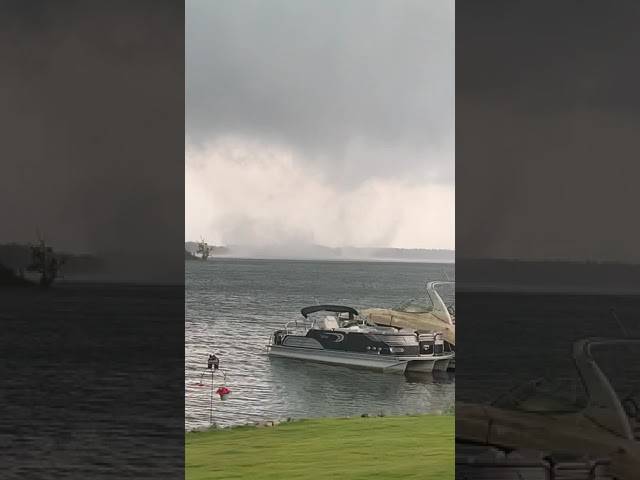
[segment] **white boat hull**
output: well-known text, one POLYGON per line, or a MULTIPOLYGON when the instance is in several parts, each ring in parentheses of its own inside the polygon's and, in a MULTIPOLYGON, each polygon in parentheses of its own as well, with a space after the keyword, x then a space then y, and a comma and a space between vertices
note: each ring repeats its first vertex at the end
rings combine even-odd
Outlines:
POLYGON ((421 356, 397 357, 387 355, 367 354, 329 350, 323 350, 289 347, 277 345, 268 345, 268 352, 270 356, 310 361, 327 364, 369 369, 392 373, 416 372, 429 373, 435 370, 447 370, 449 363, 453 356, 449 355, 434 357, 421 356))

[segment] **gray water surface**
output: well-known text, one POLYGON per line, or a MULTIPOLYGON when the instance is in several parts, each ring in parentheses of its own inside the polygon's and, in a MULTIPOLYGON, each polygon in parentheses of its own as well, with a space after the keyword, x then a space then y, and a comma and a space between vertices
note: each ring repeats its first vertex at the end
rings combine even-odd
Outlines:
POLYGON ((0 461, 2 465, 1 479, 89 479, 130 478, 174 479, 184 477, 184 448, 182 371, 175 368, 182 360, 181 318, 183 305, 183 286, 173 287, 107 284, 61 284, 50 289, 32 288, 0 289, 0 376, 2 383, 0 390, 0 461))
MULTIPOLYGON (((204 377, 204 387, 198 386, 208 355, 213 352, 221 358, 221 368, 227 372, 226 386, 233 392, 225 403, 214 397, 214 417, 217 424, 223 426, 272 419, 360 415, 364 413, 402 414, 409 413, 432 413, 443 410, 455 401, 455 380, 452 374, 408 376, 389 374, 266 357, 266 345, 270 334, 288 321, 300 317, 301 307, 315 304, 314 295, 320 302, 344 304, 355 307, 391 307, 406 298, 424 297, 426 280, 444 280, 443 267, 451 276, 455 271, 453 265, 409 263, 225 259, 216 258, 205 262, 185 261, 185 427, 192 428, 209 425, 211 376, 204 377)), ((446 301, 453 301, 454 290, 444 287, 442 294, 446 301)), ((225 383, 221 376, 215 376, 215 388, 225 383)))

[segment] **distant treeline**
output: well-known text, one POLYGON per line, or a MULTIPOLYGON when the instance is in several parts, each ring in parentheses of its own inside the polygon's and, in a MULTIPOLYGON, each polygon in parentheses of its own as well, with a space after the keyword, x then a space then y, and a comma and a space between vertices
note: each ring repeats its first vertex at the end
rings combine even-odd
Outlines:
MULTIPOLYGON (((253 256, 293 256, 325 258, 364 258, 410 260, 421 260, 455 262, 455 251, 440 249, 409 249, 387 248, 361 248, 353 247, 333 248, 320 245, 300 245, 277 247, 256 247, 237 245, 229 246, 214 246, 211 255, 216 256, 224 255, 253 256)), ((193 254, 197 252, 198 242, 185 242, 185 251, 193 254)))
POLYGON ((547 286, 566 285, 585 288, 628 288, 635 285, 640 285, 640 265, 609 262, 530 261, 487 259, 458 259, 456 263, 456 277, 464 283, 492 285, 498 284, 547 286))
POLYGON ((197 257, 197 256, 190 252, 185 249, 185 260, 201 260, 201 257, 197 257))
POLYGON ((375 257, 386 258, 411 259, 426 259, 448 261, 455 261, 455 251, 442 249, 407 249, 385 248, 371 250, 371 256, 375 257))
POLYGON ((63 254, 62 256, 65 260, 64 268, 63 272, 67 274, 89 274, 100 273, 106 270, 107 263, 105 259, 94 255, 85 254, 83 255, 63 254))
POLYGON ((30 283, 23 278, 19 277, 13 269, 4 266, 0 263, 0 286, 26 285, 30 283))
MULTIPOLYGON (((219 246, 209 246, 212 248, 211 255, 227 255, 231 253, 227 247, 219 246)), ((198 243, 190 241, 185 243, 185 258, 188 258, 186 253, 196 254, 198 247, 198 243)))
MULTIPOLYGON (((0 246, 0 284, 5 285, 31 283, 22 277, 24 273, 33 262, 32 246, 24 244, 13 243, 0 246)), ((54 254, 63 265, 62 271, 63 275, 76 274, 91 274, 103 272, 105 269, 105 261, 97 256, 91 255, 54 252, 54 254)))

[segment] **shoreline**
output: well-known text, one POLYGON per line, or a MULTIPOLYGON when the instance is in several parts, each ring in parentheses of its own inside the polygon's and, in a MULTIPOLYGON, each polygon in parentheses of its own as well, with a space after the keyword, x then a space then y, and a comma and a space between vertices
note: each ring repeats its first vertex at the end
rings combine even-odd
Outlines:
POLYGON ((455 404, 451 404, 443 411, 438 411, 431 413, 418 414, 416 413, 409 413, 402 415, 386 415, 383 413, 365 413, 359 416, 343 417, 315 417, 295 418, 291 417, 278 419, 257 421, 225 426, 220 426, 216 425, 208 426, 185 428, 185 435, 192 434, 215 431, 232 430, 240 428, 257 428, 272 427, 287 424, 307 421, 324 420, 336 420, 366 418, 392 418, 419 417, 455 416, 455 404))
POLYGON ((190 263, 195 260, 206 263, 208 262, 227 259, 231 260, 264 261, 282 261, 297 262, 301 261, 310 262, 326 262, 365 263, 395 263, 420 264, 456 265, 455 260, 444 260, 412 259, 382 258, 341 258, 303 257, 287 257, 265 256, 220 255, 218 256, 213 255, 204 260, 199 258, 195 259, 185 259, 185 261, 190 263))

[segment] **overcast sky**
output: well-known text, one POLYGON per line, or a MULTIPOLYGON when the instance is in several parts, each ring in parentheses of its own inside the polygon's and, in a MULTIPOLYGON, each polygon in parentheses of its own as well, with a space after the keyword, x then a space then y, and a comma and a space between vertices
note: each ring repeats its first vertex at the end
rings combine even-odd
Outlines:
POLYGON ((457 257, 497 257, 501 258, 640 261, 640 235, 634 211, 640 203, 638 192, 640 135, 640 67, 636 59, 640 36, 637 26, 640 10, 639 2, 617 2, 614 8, 602 2, 580 2, 534 3, 476 2, 469 0, 458 3, 456 23, 456 143, 458 192, 456 219, 458 228, 457 257))
POLYGON ((186 1, 186 187, 185 238, 190 241, 204 235, 211 244, 264 244, 313 243, 331 246, 360 246, 422 248, 454 248, 455 228, 455 81, 454 2, 443 0, 357 1, 261 1, 213 2, 205 0, 186 1))

